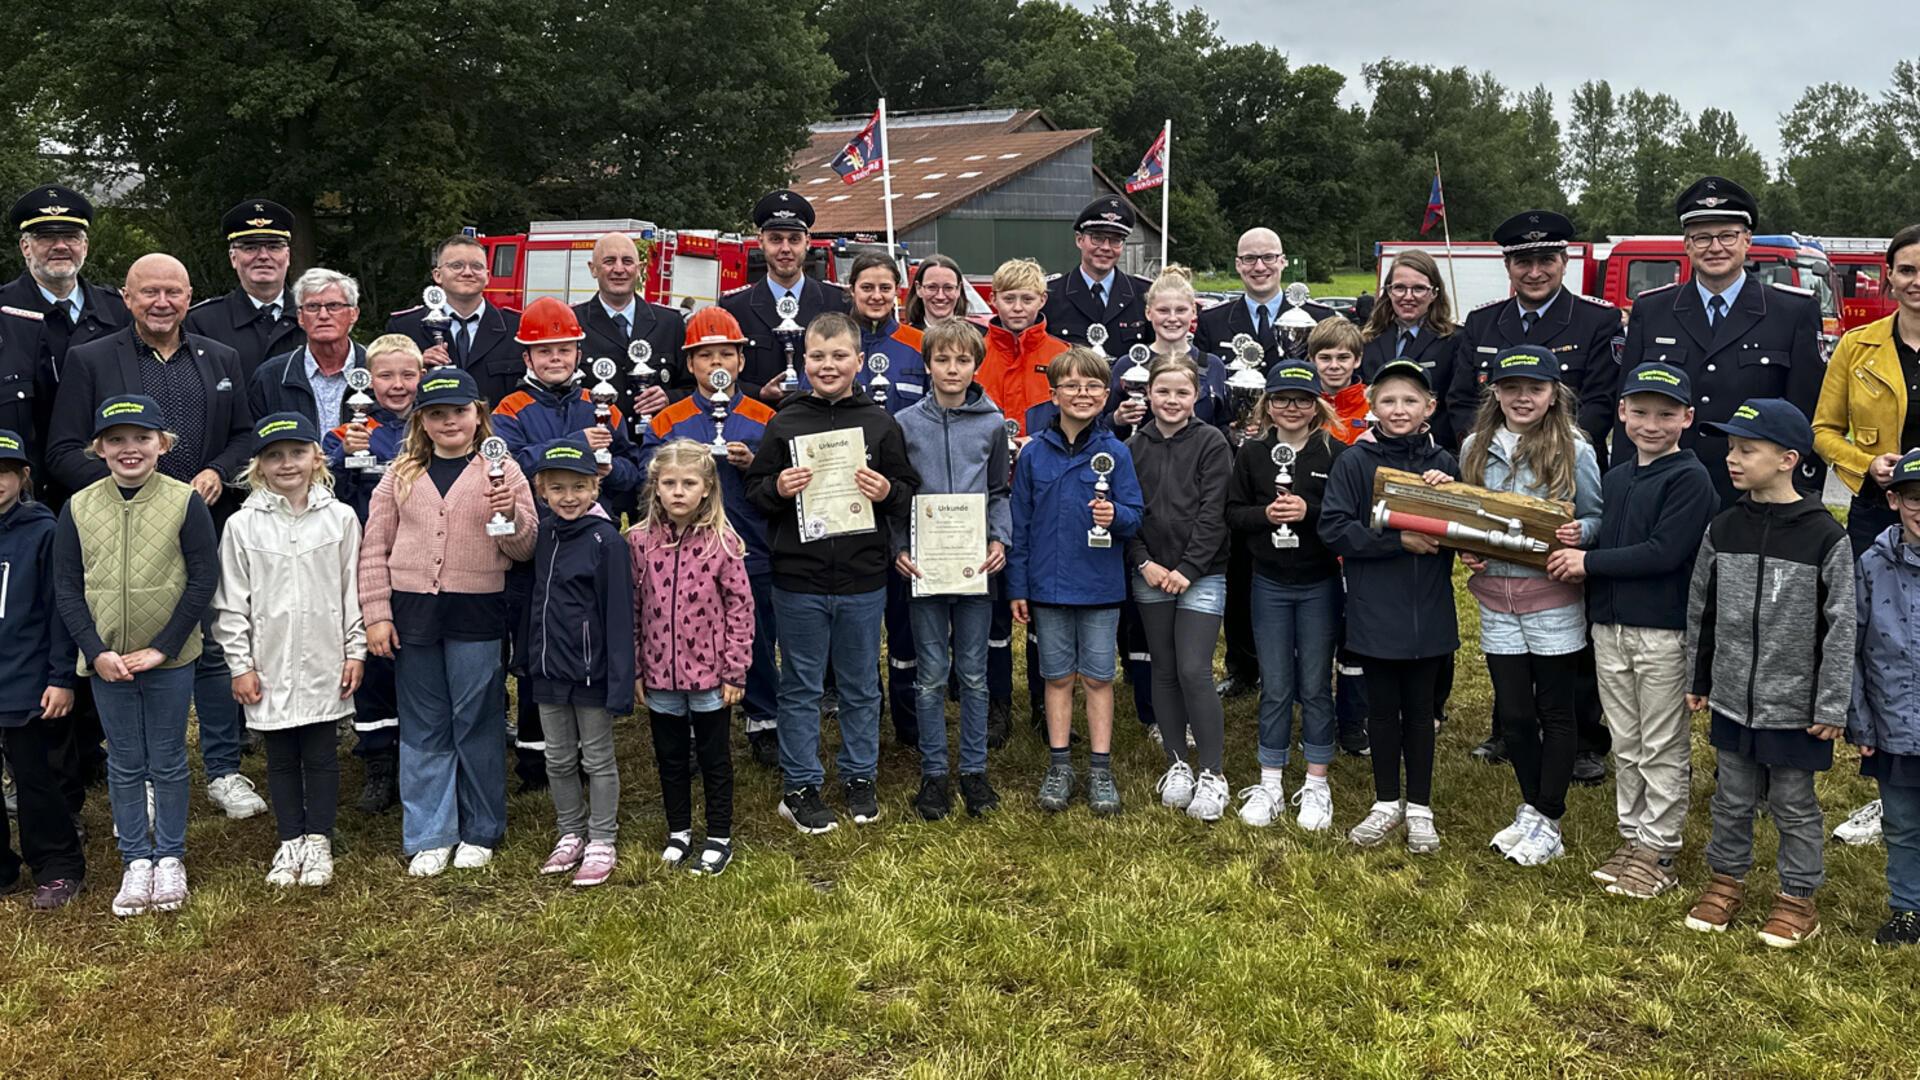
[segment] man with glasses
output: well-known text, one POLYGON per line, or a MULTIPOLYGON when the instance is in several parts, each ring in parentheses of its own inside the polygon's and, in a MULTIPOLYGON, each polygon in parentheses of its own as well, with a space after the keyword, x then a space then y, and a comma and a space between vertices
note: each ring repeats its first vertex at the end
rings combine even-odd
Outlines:
POLYGON ((1146 321, 1144 302, 1149 280, 1117 271, 1116 266, 1136 223, 1135 211, 1127 201, 1115 195, 1103 195, 1089 202, 1075 219, 1075 244, 1081 256, 1078 266, 1068 273, 1049 275, 1043 312, 1048 334, 1074 345, 1090 345, 1086 332, 1093 325, 1104 325, 1108 336, 1102 347, 1109 357, 1122 357, 1134 343, 1150 344, 1154 336, 1146 321))
MULTIPOLYGON (((1682 436, 1680 446, 1692 450, 1707 467, 1724 508, 1738 499, 1726 471, 1727 438, 1705 430, 1709 425, 1731 419, 1734 410, 1751 398, 1785 398, 1811 418, 1819 396, 1825 363, 1819 348, 1820 315, 1817 301, 1808 290, 1765 282, 1745 268, 1758 213, 1756 200, 1736 182, 1710 175, 1695 182, 1679 196, 1676 208, 1691 269, 1690 279, 1641 293, 1635 300, 1620 365, 1611 374, 1605 393, 1615 399, 1628 369, 1654 360, 1685 369, 1692 382, 1696 421, 1682 436)), ((1824 482, 1824 464, 1810 454, 1799 466, 1795 479, 1798 490, 1819 494, 1824 482)), ((1622 429, 1615 437, 1615 453, 1632 454, 1622 429)))
POLYGON ((488 403, 497 403, 512 391, 525 372, 521 346, 514 341, 519 325, 519 313, 490 304, 484 296, 489 274, 486 251, 472 236, 457 234, 441 240, 433 249, 432 281, 446 292, 449 321, 436 326, 425 321, 429 310, 423 305, 391 313, 385 332, 409 335, 422 349, 425 368, 455 365, 470 372, 488 403))
POLYGON ((221 342, 237 350, 243 367, 251 376, 265 359, 298 349, 303 342, 302 330, 288 286, 293 214, 280 204, 264 199, 244 201, 227 211, 221 222, 230 264, 238 279, 238 287, 229 293, 197 303, 187 316, 186 331, 221 342))
MULTIPOLYGON (((1231 339, 1243 333, 1253 336, 1263 347, 1266 365, 1280 358, 1275 332, 1279 317, 1293 306, 1283 295, 1284 272, 1288 265, 1281 239, 1273 230, 1258 226, 1243 233, 1238 242, 1235 266, 1244 286, 1241 296, 1200 312, 1194 344, 1202 351, 1232 361, 1231 339)), ((1302 308, 1318 322, 1336 315, 1333 309, 1310 301, 1302 308)), ((1234 622, 1230 606, 1228 617, 1229 635, 1234 622)))
POLYGON ((348 391, 345 378, 347 368, 366 366, 365 350, 349 336, 358 316, 359 285, 353 278, 318 266, 303 273, 291 289, 305 343, 265 361, 252 372, 249 396, 252 415, 262 417, 281 412, 299 412, 311 419, 320 430, 330 430, 349 419, 351 411, 344 406, 348 391))
POLYGON ((793 321, 803 328, 822 312, 849 312, 850 303, 844 288, 809 277, 805 271, 816 214, 810 202, 798 193, 784 188, 766 194, 753 206, 752 217, 766 271, 763 279, 727 292, 718 304, 735 318, 747 339, 737 392, 777 404, 785 395, 783 384, 790 347, 795 372, 804 368, 804 346, 799 334, 782 335, 775 330, 783 321, 777 312, 778 301, 792 295, 800 308, 793 321))

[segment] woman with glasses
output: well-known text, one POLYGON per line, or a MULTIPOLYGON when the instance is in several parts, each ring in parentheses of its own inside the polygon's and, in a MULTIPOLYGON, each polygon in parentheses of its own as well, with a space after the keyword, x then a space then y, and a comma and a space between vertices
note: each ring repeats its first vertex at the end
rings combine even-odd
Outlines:
POLYGON ((930 324, 949 317, 959 317, 980 326, 985 325, 987 315, 971 310, 969 296, 971 291, 957 262, 948 256, 935 254, 922 261, 913 273, 913 289, 905 310, 904 322, 907 326, 924 331, 930 324))
POLYGON ((1452 380, 1455 349, 1458 343, 1451 307, 1436 261, 1426 251, 1412 250, 1399 254, 1391 264, 1382 293, 1382 303, 1376 303, 1363 329, 1365 344, 1361 365, 1361 381, 1371 384, 1380 368, 1396 358, 1412 359, 1424 367, 1441 398, 1429 429, 1438 445, 1452 451, 1459 441, 1449 419, 1445 393, 1452 380))

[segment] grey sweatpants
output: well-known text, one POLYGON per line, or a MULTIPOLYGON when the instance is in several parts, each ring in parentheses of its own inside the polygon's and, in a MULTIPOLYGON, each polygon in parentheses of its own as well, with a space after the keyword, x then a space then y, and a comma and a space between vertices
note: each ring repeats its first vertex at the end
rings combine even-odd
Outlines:
POLYGON ((584 834, 590 841, 616 841, 620 787, 614 751, 613 718, 605 708, 591 706, 539 704, 539 713, 545 737, 545 763, 560 836, 584 834), (584 769, 588 780, 584 795, 581 774, 584 769))
POLYGON ((1710 869, 1743 880, 1753 864, 1753 822, 1760 803, 1765 802, 1779 834, 1777 870, 1783 894, 1810 898, 1824 881, 1823 849, 1824 825, 1815 791, 1813 771, 1780 766, 1766 766, 1738 753, 1717 749, 1717 785, 1711 801, 1711 831, 1705 857, 1710 869))
POLYGON ((1185 758, 1188 728, 1193 734, 1197 769, 1223 773, 1224 727, 1223 708, 1214 684, 1212 662, 1222 623, 1222 616, 1178 608, 1177 603, 1169 601, 1136 605, 1152 659, 1152 700, 1168 763, 1185 758))

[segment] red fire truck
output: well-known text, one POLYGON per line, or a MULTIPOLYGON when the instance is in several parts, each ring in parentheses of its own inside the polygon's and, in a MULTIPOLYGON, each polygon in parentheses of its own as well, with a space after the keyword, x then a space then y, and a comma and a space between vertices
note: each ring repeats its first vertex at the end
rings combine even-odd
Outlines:
POLYGON ((1827 252, 1836 272, 1843 330, 1878 320, 1893 312, 1898 303, 1887 289, 1885 279, 1885 257, 1890 238, 1822 237, 1817 240, 1827 252))

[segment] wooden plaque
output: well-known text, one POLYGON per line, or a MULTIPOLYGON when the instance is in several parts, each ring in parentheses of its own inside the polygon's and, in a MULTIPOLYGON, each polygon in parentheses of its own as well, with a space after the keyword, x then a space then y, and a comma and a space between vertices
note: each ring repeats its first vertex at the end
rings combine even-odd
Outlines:
POLYGON ((1462 536, 1435 536, 1443 546, 1544 569, 1550 552, 1564 546, 1554 535, 1559 526, 1574 520, 1572 503, 1492 490, 1460 482, 1429 486, 1417 474, 1383 467, 1376 471, 1373 494, 1376 505, 1384 501, 1388 510, 1452 522, 1467 529, 1518 535, 1545 544, 1543 551, 1521 551, 1462 536))

